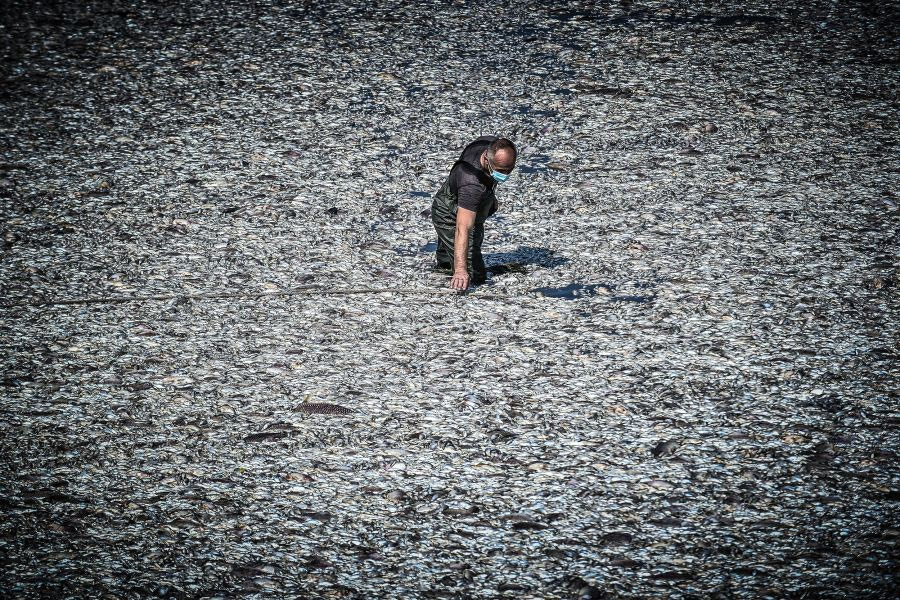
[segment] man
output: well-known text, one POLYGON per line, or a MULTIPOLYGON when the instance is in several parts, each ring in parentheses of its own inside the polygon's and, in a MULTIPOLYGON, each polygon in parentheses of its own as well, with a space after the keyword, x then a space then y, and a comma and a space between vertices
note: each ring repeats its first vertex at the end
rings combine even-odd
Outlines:
POLYGON ((467 146, 451 169, 448 178, 434 197, 431 216, 438 235, 436 255, 437 267, 453 271, 449 287, 464 291, 471 284, 483 283, 486 279, 486 270, 481 251, 484 234, 484 221, 498 210, 494 191, 497 185, 505 181, 515 166, 518 151, 510 140, 493 136, 481 136, 467 146))

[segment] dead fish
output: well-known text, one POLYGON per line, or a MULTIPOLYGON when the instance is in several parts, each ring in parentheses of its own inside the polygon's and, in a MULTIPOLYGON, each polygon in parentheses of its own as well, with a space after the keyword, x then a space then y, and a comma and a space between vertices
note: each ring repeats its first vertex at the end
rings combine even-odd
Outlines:
POLYGON ((244 441, 252 443, 255 442, 277 441, 288 436, 290 432, 286 431, 267 431, 248 435, 244 437, 244 441))
POLYGON ((652 576, 654 579, 670 581, 676 581, 691 580, 695 578, 694 574, 688 571, 680 570, 672 570, 668 571, 665 571, 653 574, 652 576))
POLYGON ((604 545, 622 545, 631 543, 633 539, 633 535, 627 532, 617 531, 613 531, 605 534, 601 536, 599 541, 604 545))
POLYGON ((335 516, 331 513, 323 511, 312 510, 306 509, 299 509, 294 512, 306 518, 322 522, 326 522, 331 520, 335 516))
POLYGON ((399 503, 404 502, 408 500, 408 496, 405 491, 399 490, 393 490, 389 492, 385 496, 390 502, 399 503))
POLYGON ((302 412, 310 414, 337 415, 345 415, 354 413, 352 409, 336 404, 321 402, 305 402, 298 405, 293 409, 297 412, 302 412))
POLYGON ((609 597, 604 591, 580 577, 576 576, 568 577, 565 584, 568 589, 575 594, 576 600, 603 600, 609 597))
POLYGON ((505 592, 523 592, 528 590, 529 588, 521 584, 513 583, 509 582, 505 582, 497 585, 497 591, 502 593, 505 592))
POLYGON ((443 509, 443 513, 447 515, 454 516, 468 516, 473 515, 479 512, 479 508, 476 506, 467 506, 465 507, 452 507, 454 508, 446 507, 443 509))
POLYGON ((517 531, 528 530, 543 530, 549 527, 545 524, 534 521, 526 520, 517 521, 512 524, 512 529, 517 531))
POLYGON ((737 3, 516 2, 515 20, 484 35, 461 36, 458 24, 483 22, 486 3, 297 3, 200 1, 160 11, 154 3, 22 3, 21 17, 4 21, 3 149, 0 164, 0 422, 3 583, 24 599, 77 594, 84 597, 542 598, 766 596, 890 597, 897 542, 897 346, 898 302, 895 79, 893 40, 876 34, 884 4, 842 3, 841 10, 810 10, 802 2, 766 3, 753 9, 776 20, 757 20, 737 3), (509 182, 497 188, 498 212, 485 222, 484 256, 492 285, 468 296, 445 295, 448 279, 429 272, 437 246, 429 206, 461 149, 482 131, 512 136, 522 156, 509 182), (499 48, 516 48, 513 81, 477 64, 499 48), (185 299, 58 305, 38 301, 125 296, 185 299), (398 289, 392 294, 332 294, 332 290, 398 289), (600 47, 617 49, 613 60, 596 60, 600 47))
POLYGON ((683 525, 683 521, 679 519, 670 517, 659 518, 650 519, 646 522, 661 527, 679 526, 683 525))
POLYGON ((616 559, 610 560, 609 564, 613 566, 625 568, 638 568, 643 566, 643 562, 632 559, 626 558, 620 558, 616 559))
POLYGON ((679 446, 680 442, 676 440, 659 441, 651 450, 651 454, 656 458, 671 453, 679 446))
POLYGON ((319 555, 313 555, 308 557, 307 557, 303 564, 304 564, 305 568, 313 570, 332 568, 334 565, 331 561, 324 557, 319 555))
POLYGON ((658 479, 653 479, 648 482, 648 485, 652 488, 663 490, 669 490, 675 488, 675 485, 670 482, 664 480, 658 479))

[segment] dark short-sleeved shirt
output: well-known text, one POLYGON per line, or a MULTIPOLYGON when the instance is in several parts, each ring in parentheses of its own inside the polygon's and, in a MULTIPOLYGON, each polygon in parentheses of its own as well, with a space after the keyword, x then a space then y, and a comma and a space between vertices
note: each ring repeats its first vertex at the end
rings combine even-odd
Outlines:
POLYGON ((449 178, 450 190, 457 198, 459 207, 478 212, 480 207, 486 202, 492 201, 491 197, 496 184, 493 180, 481 167, 480 156, 497 137, 493 136, 481 136, 465 147, 458 161, 451 170, 449 178))

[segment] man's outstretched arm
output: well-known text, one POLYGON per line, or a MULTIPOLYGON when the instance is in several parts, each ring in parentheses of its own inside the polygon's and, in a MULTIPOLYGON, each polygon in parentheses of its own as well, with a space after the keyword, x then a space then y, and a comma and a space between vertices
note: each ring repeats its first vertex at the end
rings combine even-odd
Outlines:
POLYGON ((456 226, 454 248, 454 272, 450 284, 451 289, 464 290, 468 288, 469 284, 469 278, 467 261, 469 249, 469 244, 470 234, 475 222, 476 212, 471 210, 460 207, 458 207, 456 217, 456 226))

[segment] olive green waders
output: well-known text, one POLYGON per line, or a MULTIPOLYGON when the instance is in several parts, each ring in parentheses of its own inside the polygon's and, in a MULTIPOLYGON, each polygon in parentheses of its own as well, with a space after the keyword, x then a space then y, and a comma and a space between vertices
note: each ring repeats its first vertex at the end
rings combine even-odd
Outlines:
MULTIPOLYGON (((438 237, 436 254, 437 268, 453 270, 455 236, 456 230, 456 216, 458 205, 458 198, 450 191, 449 176, 433 198, 431 215, 438 237)), ((471 283, 476 284, 486 282, 486 270, 481 250, 484 237, 484 221, 496 211, 496 198, 492 190, 488 196, 481 204, 476 214, 475 223, 469 234, 467 261, 467 268, 471 283)))

